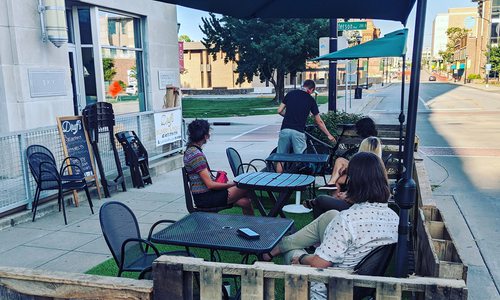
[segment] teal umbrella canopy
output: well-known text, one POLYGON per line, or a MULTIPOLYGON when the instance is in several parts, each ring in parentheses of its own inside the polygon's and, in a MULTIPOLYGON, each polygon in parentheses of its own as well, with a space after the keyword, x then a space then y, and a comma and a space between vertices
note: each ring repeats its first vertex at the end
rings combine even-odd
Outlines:
POLYGON ((347 48, 331 53, 312 59, 313 61, 326 60, 335 60, 354 59, 363 58, 386 57, 400 57, 406 54, 406 45, 408 33, 408 29, 404 29, 398 30, 387 34, 383 37, 361 44, 348 48, 347 48))
POLYGON ((416 0, 311 0, 307 1, 297 0, 155 0, 157 1, 179 5, 187 7, 221 14, 238 18, 362 18, 379 19, 399 21, 405 24, 416 0))

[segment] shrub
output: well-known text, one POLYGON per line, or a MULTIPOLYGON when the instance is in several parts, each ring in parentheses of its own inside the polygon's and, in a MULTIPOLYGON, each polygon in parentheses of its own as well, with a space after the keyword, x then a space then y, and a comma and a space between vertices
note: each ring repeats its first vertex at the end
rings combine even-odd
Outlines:
POLYGON ((481 79, 481 75, 479 74, 469 74, 467 77, 467 79, 472 80, 477 79, 481 79))
MULTIPOLYGON (((343 112, 329 112, 321 114, 321 117, 330 133, 337 138, 340 133, 340 129, 339 124, 353 124, 355 123, 364 116, 360 114, 355 114, 343 112)), ((324 135, 316 126, 310 133, 319 139, 325 142, 329 142, 325 134, 324 135)), ((309 117, 307 123, 308 124, 315 124, 314 117, 309 117)))

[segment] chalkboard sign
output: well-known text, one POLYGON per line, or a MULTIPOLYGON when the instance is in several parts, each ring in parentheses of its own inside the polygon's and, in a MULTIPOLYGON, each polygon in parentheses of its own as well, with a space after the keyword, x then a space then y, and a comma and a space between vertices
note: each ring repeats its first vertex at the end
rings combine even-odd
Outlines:
MULTIPOLYGON (((77 157, 80 161, 82 170, 87 181, 88 180, 95 180, 100 197, 100 189, 94 166, 94 160, 89 140, 84 125, 82 116, 72 116, 70 117, 61 117, 57 118, 58 127, 61 138, 64 153, 65 157, 77 157)), ((74 168, 70 170, 71 174, 79 174, 81 170, 74 168)), ((70 163, 76 164, 75 160, 70 163)))

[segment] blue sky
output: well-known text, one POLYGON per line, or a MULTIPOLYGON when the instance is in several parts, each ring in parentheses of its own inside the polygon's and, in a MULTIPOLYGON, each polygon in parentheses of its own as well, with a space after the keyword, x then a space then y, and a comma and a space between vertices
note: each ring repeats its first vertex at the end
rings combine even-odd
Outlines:
MULTIPOLYGON (((435 17, 439 13, 443 13, 447 12, 448 8, 455 7, 473 7, 478 5, 470 0, 428 0, 427 7, 424 47, 429 46, 430 48, 432 32, 432 23, 435 17)), ((203 35, 198 27, 202 22, 200 18, 209 15, 205 12, 191 9, 178 6, 177 11, 177 15, 178 21, 181 25, 179 34, 185 34, 194 40, 202 40, 203 35)), ((401 24, 397 22, 375 20, 376 26, 381 28, 383 34, 402 28, 401 24)), ((408 26, 410 30, 410 40, 413 36, 413 29, 415 21, 415 13, 416 9, 414 9, 408 20, 408 26)), ((412 42, 411 40, 410 41, 408 47, 411 53, 412 42)))

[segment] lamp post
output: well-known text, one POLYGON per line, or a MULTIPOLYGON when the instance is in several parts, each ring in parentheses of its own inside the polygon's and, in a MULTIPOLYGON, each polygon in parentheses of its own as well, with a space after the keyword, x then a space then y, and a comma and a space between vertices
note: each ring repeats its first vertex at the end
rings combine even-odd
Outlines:
MULTIPOLYGON (((359 87, 360 75, 359 69, 360 65, 360 58, 358 58, 357 61, 357 68, 356 72, 357 78, 355 92, 355 99, 361 99, 362 97, 362 89, 359 87)), ((356 32, 355 39, 356 45, 359 45, 361 42, 362 37, 359 32, 356 32)))

